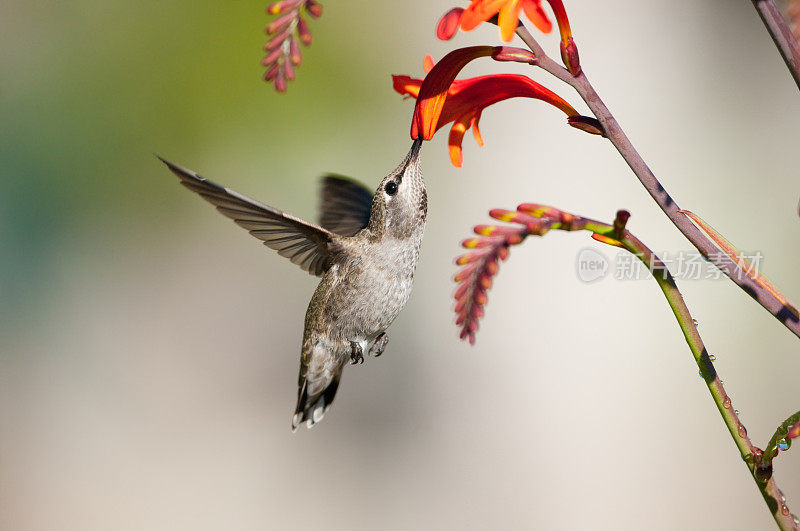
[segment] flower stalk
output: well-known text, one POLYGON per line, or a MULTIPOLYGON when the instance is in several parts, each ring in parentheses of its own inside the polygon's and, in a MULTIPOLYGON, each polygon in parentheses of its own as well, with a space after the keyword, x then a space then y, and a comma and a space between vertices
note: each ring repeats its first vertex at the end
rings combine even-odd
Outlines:
POLYGON ((800 47, 791 29, 773 0, 752 0, 753 4, 780 53, 796 84, 800 90, 800 47))
POLYGON ((792 307, 784 304, 742 271, 732 259, 723 253, 718 253, 716 245, 682 213, 681 209, 647 165, 591 84, 583 71, 575 77, 548 56, 526 28, 520 26, 516 32, 537 58, 536 65, 574 88, 590 109, 602 126, 605 135, 612 143, 650 195, 675 226, 706 259, 710 261, 743 290, 777 319, 796 336, 800 337, 800 318, 792 311, 792 307))
MULTIPOLYGON (((551 207, 532 204, 521 204, 516 211, 494 209, 489 214, 498 220, 518 224, 510 226, 478 225, 474 230, 480 237, 464 240, 461 246, 473 250, 455 260, 458 265, 466 266, 454 278, 460 285, 456 292, 456 310, 463 337, 473 342, 478 320, 482 317, 492 277, 497 274, 499 260, 507 258, 510 246, 519 244, 529 235, 541 236, 552 230, 590 230, 593 238, 604 243, 624 248, 638 258, 651 272, 663 293, 679 325, 711 396, 725 424, 779 528, 783 530, 798 531, 797 517, 792 515, 771 473, 767 476, 763 472, 764 452, 753 444, 726 391, 686 304, 666 264, 641 241, 625 228, 631 214, 623 210, 619 211, 613 225, 567 213, 551 207)), ((768 447, 772 459, 779 440, 800 435, 800 412, 781 426, 768 447)))

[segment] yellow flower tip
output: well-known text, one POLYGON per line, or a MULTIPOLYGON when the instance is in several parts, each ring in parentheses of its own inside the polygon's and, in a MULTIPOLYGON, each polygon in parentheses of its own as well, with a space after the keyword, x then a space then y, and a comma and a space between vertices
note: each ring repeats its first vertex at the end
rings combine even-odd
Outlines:
POLYGON ((518 206, 517 210, 538 218, 543 217, 545 212, 548 207, 542 206, 542 205, 526 203, 518 206))
POLYGON ((501 39, 506 42, 510 42, 512 40, 516 30, 516 26, 512 27, 514 28, 505 27, 501 28, 501 39))
POLYGON ((459 168, 462 167, 463 161, 463 156, 461 147, 456 145, 452 146, 449 146, 449 155, 452 165, 459 168))
POLYGON ((484 146, 484 142, 481 135, 477 125, 473 127, 473 135, 475 139, 479 146, 483 147, 484 146))
POLYGON ((510 0, 500 8, 498 15, 498 25, 501 30, 501 38, 507 42, 511 41, 516 31, 519 21, 519 16, 522 6, 519 0, 510 0))
POLYGON ((618 247, 624 248, 621 242, 617 240, 603 235, 597 234, 592 234, 592 239, 593 239, 599 242, 618 247))

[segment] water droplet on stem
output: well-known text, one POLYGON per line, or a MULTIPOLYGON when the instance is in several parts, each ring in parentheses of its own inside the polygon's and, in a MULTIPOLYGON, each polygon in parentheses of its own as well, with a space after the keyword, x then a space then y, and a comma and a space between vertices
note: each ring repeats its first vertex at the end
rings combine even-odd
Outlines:
POLYGON ((742 438, 746 437, 747 433, 747 431, 745 427, 740 423, 738 426, 738 432, 741 438, 742 436, 742 438))

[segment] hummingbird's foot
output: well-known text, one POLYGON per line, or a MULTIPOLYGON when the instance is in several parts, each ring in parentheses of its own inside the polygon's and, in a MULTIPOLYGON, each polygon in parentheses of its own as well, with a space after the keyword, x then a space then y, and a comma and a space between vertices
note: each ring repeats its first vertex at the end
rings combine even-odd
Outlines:
POLYGON ((363 351, 361 347, 358 343, 351 341, 351 364, 364 363, 363 351))
POLYGON ((378 357, 382 355, 387 345, 389 340, 388 335, 384 332, 379 335, 374 342, 369 350, 369 354, 374 357, 378 357))

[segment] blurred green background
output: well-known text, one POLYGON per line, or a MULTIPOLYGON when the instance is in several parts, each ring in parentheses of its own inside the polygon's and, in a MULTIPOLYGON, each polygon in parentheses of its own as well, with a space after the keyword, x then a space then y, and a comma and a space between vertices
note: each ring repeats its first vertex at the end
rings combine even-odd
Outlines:
MULTIPOLYGON (((483 28, 444 44, 434 39, 435 21, 452 4, 427 2, 327 2, 295 82, 283 96, 260 81, 265 3, 237 1, 215 6, 186 1, 132 2, 85 0, 57 3, 32 0, 0 3, 0 516, 1 529, 398 529, 421 528, 769 529, 772 522, 706 391, 665 302, 652 281, 580 283, 574 261, 585 246, 614 255, 580 234, 553 234, 515 249, 497 279, 475 348, 459 343, 449 308, 457 243, 494 208, 536 201, 605 220, 621 207, 634 213, 628 227, 659 253, 692 250, 659 212, 608 143, 565 127, 561 114, 531 101, 499 103, 483 117, 484 149, 465 138, 464 169, 450 167, 443 133, 422 151, 431 212, 414 296, 391 330, 387 355, 347 370, 336 404, 315 430, 290 433, 303 315, 316 281, 272 253, 181 187, 152 154, 157 153, 235 189, 312 221, 315 217, 317 177, 327 170, 352 175, 373 186, 407 153, 411 108, 391 90, 390 73, 420 75, 423 54, 440 57, 454 46, 497 42, 497 29, 483 28)), ((762 252, 764 272, 793 299, 800 299, 797 140, 800 136, 800 97, 749 1, 567 2, 584 69, 641 152, 681 206, 697 212, 743 249, 762 252)), ((763 446, 778 423, 800 407, 798 341, 731 283, 686 281, 680 284, 734 402, 756 443, 763 446)), ((779 456, 776 476, 795 512, 800 512, 800 449, 779 456)), ((533 75, 583 110, 574 94, 535 71, 533 75)), ((484 63, 470 66, 467 74, 525 69, 484 63)), ((552 34, 541 40, 556 55, 557 41, 552 34)))

